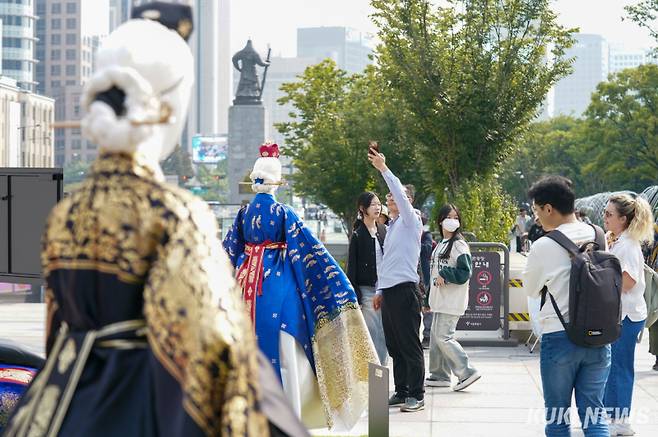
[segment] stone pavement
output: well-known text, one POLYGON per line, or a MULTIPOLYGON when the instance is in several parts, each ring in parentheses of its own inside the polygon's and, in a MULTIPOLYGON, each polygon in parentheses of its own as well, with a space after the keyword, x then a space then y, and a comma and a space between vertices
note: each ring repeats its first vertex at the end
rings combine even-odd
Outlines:
MULTIPOLYGON (((448 388, 426 388, 426 410, 415 413, 401 413, 398 408, 390 408, 390 435, 398 437, 452 437, 499 437, 508 436, 539 437, 544 435, 542 387, 539 366, 539 346, 532 355, 523 344, 517 347, 467 347, 466 351, 472 363, 483 375, 481 379, 463 392, 454 392, 448 388)), ((633 399, 634 414, 638 414, 633 426, 638 437, 655 437, 658 433, 658 372, 651 370, 655 358, 648 354, 648 332, 645 331, 643 341, 636 348, 636 382, 633 399)), ((354 436, 367 435, 367 417, 363 417, 354 429, 348 433, 313 432, 316 436, 354 436)), ((573 425, 572 436, 583 436, 576 417, 577 425, 573 425)), ((392 369, 390 387, 393 388, 392 369)), ((428 351, 424 351, 428 363, 428 351)))
MULTIPOLYGON (((512 348, 486 347, 472 347, 466 348, 474 366, 478 368, 483 375, 482 379, 463 392, 454 392, 445 388, 428 388, 426 395, 426 409, 416 413, 402 413, 397 409, 390 409, 390 435, 398 437, 442 437, 446 436, 485 437, 519 436, 526 437, 543 436, 543 404, 539 366, 539 347, 532 355, 524 345, 512 348)), ((658 433, 658 372, 651 370, 654 357, 648 354, 648 334, 646 330, 642 343, 636 347, 636 382, 633 401, 634 428, 638 437, 655 437, 658 433)), ((38 353, 43 353, 43 331, 44 307, 40 304, 0 304, 0 337, 11 339, 38 353)), ((347 433, 333 433, 326 431, 313 431, 316 436, 358 436, 367 435, 367 419, 365 415, 353 430, 347 433)), ((583 436, 581 429, 574 429, 573 436, 583 436)))

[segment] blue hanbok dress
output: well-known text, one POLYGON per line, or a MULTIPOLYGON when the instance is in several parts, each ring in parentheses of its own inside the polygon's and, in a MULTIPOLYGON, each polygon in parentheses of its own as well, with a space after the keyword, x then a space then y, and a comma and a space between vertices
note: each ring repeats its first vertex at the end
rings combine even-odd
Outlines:
POLYGON ((379 363, 357 301, 354 290, 343 271, 321 242, 316 239, 290 207, 277 202, 272 194, 258 193, 252 202, 241 209, 224 241, 224 247, 237 271, 238 280, 243 288, 243 295, 254 324, 259 346, 279 374, 288 370, 288 381, 283 377, 285 393, 290 396, 291 377, 304 377, 286 368, 296 357, 284 356, 289 353, 283 339, 292 337, 311 368, 319 390, 327 426, 333 429, 352 428, 367 405, 368 362, 379 363))

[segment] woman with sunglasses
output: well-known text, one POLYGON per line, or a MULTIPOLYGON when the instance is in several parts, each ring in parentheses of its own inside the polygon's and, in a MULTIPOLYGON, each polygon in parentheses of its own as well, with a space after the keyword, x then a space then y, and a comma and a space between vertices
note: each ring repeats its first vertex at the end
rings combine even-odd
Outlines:
POLYGON ((634 379, 634 362, 635 346, 639 333, 643 330, 647 314, 647 308, 644 298, 645 281, 644 276, 644 264, 641 243, 650 240, 653 236, 653 220, 651 208, 645 199, 625 194, 611 196, 604 211, 604 224, 607 231, 609 250, 620 259, 622 270, 622 328, 621 337, 612 345, 611 368, 605 389, 604 404, 611 417, 610 436, 623 436, 634 435, 629 422, 634 379))

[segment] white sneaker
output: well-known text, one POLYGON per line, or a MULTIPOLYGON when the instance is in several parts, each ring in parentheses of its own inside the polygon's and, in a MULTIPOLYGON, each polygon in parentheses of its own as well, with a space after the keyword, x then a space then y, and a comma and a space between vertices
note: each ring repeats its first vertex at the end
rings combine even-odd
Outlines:
POLYGON ((629 423, 623 422, 614 422, 609 425, 610 432, 610 436, 632 436, 636 434, 632 429, 629 423))
POLYGON ((477 371, 464 380, 460 381, 453 387, 453 391, 460 391, 465 389, 481 378, 481 374, 477 371))

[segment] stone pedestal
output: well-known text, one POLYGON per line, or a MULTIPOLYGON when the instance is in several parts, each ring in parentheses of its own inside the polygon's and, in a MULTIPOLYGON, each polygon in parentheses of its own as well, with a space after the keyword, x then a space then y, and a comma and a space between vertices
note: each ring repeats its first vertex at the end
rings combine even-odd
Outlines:
POLYGON ((240 204, 253 198, 254 194, 249 186, 238 183, 248 181, 255 160, 259 157, 259 147, 264 143, 267 125, 267 114, 265 108, 261 105, 234 105, 229 108, 228 162, 229 204, 240 204))

